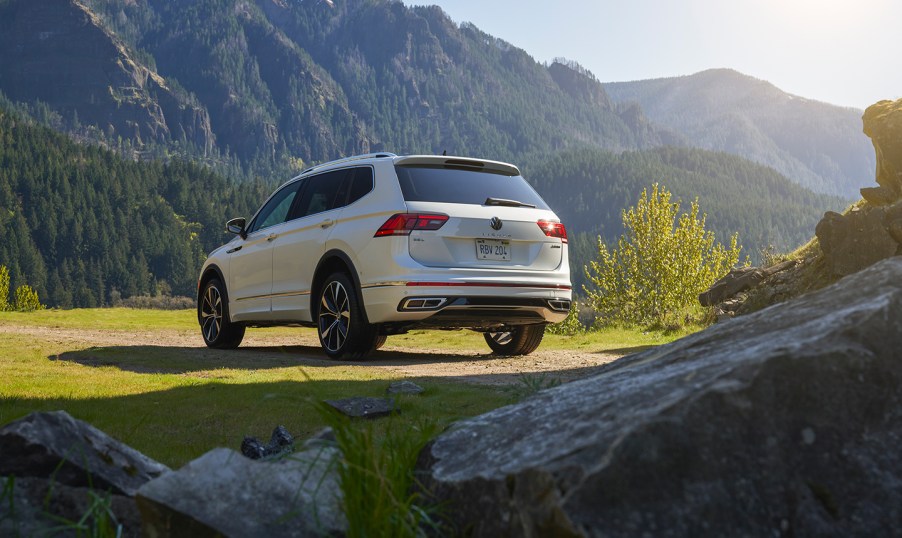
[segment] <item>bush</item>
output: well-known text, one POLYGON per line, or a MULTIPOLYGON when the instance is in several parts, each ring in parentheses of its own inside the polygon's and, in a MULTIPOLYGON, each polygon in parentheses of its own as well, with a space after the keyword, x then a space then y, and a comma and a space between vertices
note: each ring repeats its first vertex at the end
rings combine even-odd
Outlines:
POLYGON ((697 297, 738 262, 741 248, 736 233, 731 237, 729 247, 716 243, 713 232, 705 230, 705 214, 700 215, 697 200, 692 202, 689 213, 679 214, 680 202, 671 203, 671 194, 666 188, 653 184, 651 195, 644 188, 636 206, 621 212, 625 231, 618 241, 616 249, 611 250, 598 238, 598 259, 585 268, 590 285, 583 288, 603 323, 622 322, 628 324, 666 326, 679 325, 687 310, 697 305, 697 297))
POLYGON ((42 310, 46 307, 41 304, 37 292, 27 284, 24 284, 17 287, 15 291, 15 310, 23 312, 29 312, 38 310, 42 310))
POLYGON ((572 336, 583 333, 586 329, 579 319, 580 314, 580 310, 578 302, 574 300, 570 310, 566 319, 559 323, 551 324, 546 327, 546 331, 550 334, 568 336, 572 336))
POLYGON ((140 309, 148 309, 169 310, 192 309, 196 307, 196 302, 194 298, 183 296, 166 296, 133 296, 123 299, 115 297, 112 298, 112 306, 140 309))

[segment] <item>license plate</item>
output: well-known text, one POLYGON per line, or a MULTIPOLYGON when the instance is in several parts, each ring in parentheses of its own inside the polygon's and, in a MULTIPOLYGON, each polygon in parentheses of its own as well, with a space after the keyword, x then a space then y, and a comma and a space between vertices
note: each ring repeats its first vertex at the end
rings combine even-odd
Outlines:
POLYGON ((476 239, 476 245, 477 259, 483 260, 504 261, 511 261, 510 241, 505 240, 483 239, 476 239))

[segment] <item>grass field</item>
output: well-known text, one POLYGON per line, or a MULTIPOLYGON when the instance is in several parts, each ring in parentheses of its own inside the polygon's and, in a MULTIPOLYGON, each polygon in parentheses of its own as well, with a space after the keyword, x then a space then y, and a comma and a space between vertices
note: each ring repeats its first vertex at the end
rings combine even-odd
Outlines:
MULTIPOLYGON (((324 361, 311 366, 299 366, 287 356, 281 361, 278 346, 272 349, 273 358, 263 361, 246 361, 239 352, 210 352, 206 349, 127 344, 136 332, 163 340, 198 339, 194 312, 117 309, 53 310, 25 313, 0 312, 0 426, 37 410, 65 410, 171 467, 177 467, 217 446, 238 448, 244 435, 253 435, 266 442, 274 426, 282 424, 297 438, 304 439, 322 428, 325 422, 316 409, 317 401, 355 396, 382 396, 390 382, 400 378, 399 374, 383 368, 324 361), (107 340, 122 338, 122 345, 96 344, 97 333, 107 340), (78 339, 58 336, 63 332, 86 335, 78 339)), ((439 378, 412 379, 427 389, 422 395, 399 397, 400 413, 384 423, 407 429, 425 421, 444 426, 460 418, 475 415, 514 401, 517 392, 504 387, 468 384, 439 378)), ((620 354, 664 343, 679 336, 623 330, 612 330, 575 337, 547 336, 541 349, 615 353, 620 354)), ((446 332, 420 332, 389 338, 389 346, 457 350, 486 349, 481 335, 465 331, 446 332)), ((311 329, 259 329, 255 334, 282 338, 295 335, 314 339, 311 329)))

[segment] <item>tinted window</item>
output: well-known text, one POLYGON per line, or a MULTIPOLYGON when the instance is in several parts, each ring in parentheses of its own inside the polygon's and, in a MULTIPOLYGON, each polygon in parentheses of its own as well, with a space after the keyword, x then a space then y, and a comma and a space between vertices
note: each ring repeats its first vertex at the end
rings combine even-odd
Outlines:
POLYGON ((349 197, 346 205, 353 203, 373 190, 373 172, 372 168, 355 168, 352 180, 351 178, 349 197))
POLYGON ((270 199, 259 212, 249 231, 253 232, 271 226, 285 222, 301 182, 297 181, 284 187, 275 194, 270 199))
POLYGON ((520 176, 510 176, 488 172, 449 168, 427 167, 407 167, 397 166, 396 170, 405 201, 421 201, 483 205, 488 198, 512 200, 533 205, 539 208, 548 209, 547 205, 525 180, 520 176))
POLYGON ((302 193, 296 215, 300 217, 311 215, 329 210, 344 205, 344 192, 341 188, 348 170, 333 171, 311 177, 306 181, 307 185, 302 193))

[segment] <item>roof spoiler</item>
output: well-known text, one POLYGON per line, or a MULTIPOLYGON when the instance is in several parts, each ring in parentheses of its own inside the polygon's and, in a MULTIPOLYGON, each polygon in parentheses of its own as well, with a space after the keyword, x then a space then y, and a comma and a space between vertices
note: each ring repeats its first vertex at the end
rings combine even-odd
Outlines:
POLYGON ((520 175, 520 170, 514 165, 497 161, 472 159, 463 157, 449 156, 415 155, 410 156, 396 157, 394 161, 395 166, 438 166, 458 168, 464 168, 514 176, 520 175))

